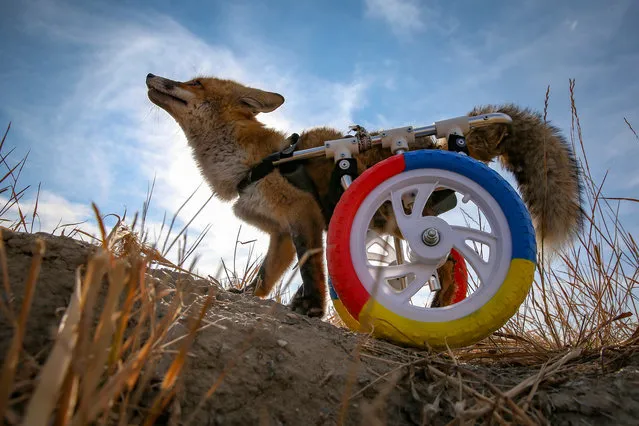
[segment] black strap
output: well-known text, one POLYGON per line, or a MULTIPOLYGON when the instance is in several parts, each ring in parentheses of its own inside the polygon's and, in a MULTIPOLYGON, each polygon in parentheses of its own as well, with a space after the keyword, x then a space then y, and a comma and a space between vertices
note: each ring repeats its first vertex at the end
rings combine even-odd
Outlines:
POLYGON ((246 177, 237 185, 238 192, 242 192, 246 187, 253 183, 258 181, 266 176, 270 173, 277 167, 285 173, 288 171, 292 171, 298 166, 285 163, 280 166, 276 166, 273 163, 283 158, 287 158, 292 156, 299 141, 299 136, 297 133, 293 133, 287 140, 291 141, 289 145, 281 151, 273 153, 266 157, 259 163, 251 168, 246 177))
POLYGON ((325 223, 329 224, 336 206, 344 192, 341 182, 341 177, 348 175, 354 180, 358 177, 357 161, 353 158, 338 160, 333 169, 329 183, 328 191, 321 201, 322 212, 324 216, 325 223))

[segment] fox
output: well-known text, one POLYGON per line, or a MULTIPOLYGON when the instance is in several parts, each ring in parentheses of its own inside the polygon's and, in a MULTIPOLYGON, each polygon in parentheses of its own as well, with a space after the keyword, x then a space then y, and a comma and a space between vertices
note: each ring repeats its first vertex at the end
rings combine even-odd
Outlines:
MULTIPOLYGON (((266 126, 256 117, 274 111, 284 104, 285 98, 281 94, 245 85, 233 80, 209 76, 198 76, 185 81, 178 81, 148 73, 146 77, 147 95, 151 102, 168 113, 177 123, 184 133, 196 164, 214 195, 222 201, 233 201, 232 211, 239 219, 269 235, 269 246, 254 280, 240 291, 266 298, 291 264, 297 258, 302 282, 289 303, 291 311, 311 317, 322 317, 326 314, 327 296, 327 278, 324 271, 324 236, 331 218, 319 201, 329 193, 334 160, 324 157, 305 160, 303 165, 313 190, 293 182, 278 168, 269 171, 257 181, 245 181, 251 170, 265 158, 290 146, 290 138, 283 132, 266 126)), ((514 175, 521 197, 530 213, 538 240, 550 247, 560 247, 570 241, 581 229, 584 221, 581 175, 575 155, 558 128, 544 120, 539 112, 510 103, 501 105, 483 105, 473 108, 467 115, 473 116, 496 112, 508 114, 513 122, 471 129, 465 136, 469 156, 486 164, 498 159, 507 171, 514 175)), ((322 146, 327 141, 345 137, 343 132, 323 125, 301 131, 295 148, 300 150, 322 146)), ((442 288, 435 297, 433 306, 448 306, 454 294, 453 261, 451 256, 438 270, 442 288)), ((354 156, 359 174, 392 155, 390 150, 375 146, 354 156)), ((371 229, 387 235, 402 235, 391 215, 380 209, 371 222, 371 229)), ((410 149, 447 149, 446 143, 427 137, 416 137, 410 149)))

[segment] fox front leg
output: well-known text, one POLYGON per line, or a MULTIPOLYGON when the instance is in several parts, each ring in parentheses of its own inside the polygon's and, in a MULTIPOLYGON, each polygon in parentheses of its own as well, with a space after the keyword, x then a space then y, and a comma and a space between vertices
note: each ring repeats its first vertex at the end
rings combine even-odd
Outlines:
POLYGON ((271 234, 268 251, 264 260, 258 271, 257 275, 244 291, 246 292, 252 292, 255 296, 262 297, 268 296, 277 282, 294 259, 295 251, 290 235, 281 232, 276 234, 271 234))
POLYGON ((251 225, 269 234, 270 237, 268 251, 256 275, 249 284, 240 289, 229 289, 234 293, 246 293, 261 297, 267 297, 274 286, 284 273, 289 265, 293 262, 295 255, 295 248, 290 236, 274 218, 261 213, 255 209, 256 205, 255 200, 246 201, 246 199, 241 197, 233 207, 234 212, 236 216, 251 225))

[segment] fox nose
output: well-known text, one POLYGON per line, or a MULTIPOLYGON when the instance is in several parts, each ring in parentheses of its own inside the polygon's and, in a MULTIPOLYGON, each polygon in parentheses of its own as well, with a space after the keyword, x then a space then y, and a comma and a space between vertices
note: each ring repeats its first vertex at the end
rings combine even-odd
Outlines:
POLYGON ((151 79, 155 77, 155 75, 151 73, 148 73, 146 77, 147 81, 149 79, 151 79))

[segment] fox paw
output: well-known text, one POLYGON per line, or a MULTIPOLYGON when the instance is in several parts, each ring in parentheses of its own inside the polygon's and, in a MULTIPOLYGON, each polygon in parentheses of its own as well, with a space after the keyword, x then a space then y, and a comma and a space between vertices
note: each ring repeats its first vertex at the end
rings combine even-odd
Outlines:
POLYGON ((293 298, 289 306, 291 310, 299 314, 311 317, 323 317, 325 312, 324 309, 324 303, 319 294, 315 293, 307 295, 304 295, 303 285, 301 286, 293 298))

